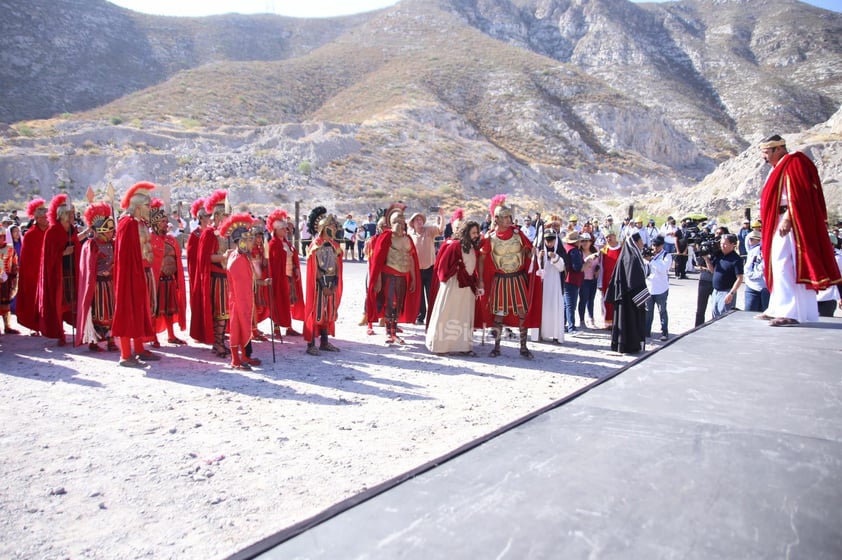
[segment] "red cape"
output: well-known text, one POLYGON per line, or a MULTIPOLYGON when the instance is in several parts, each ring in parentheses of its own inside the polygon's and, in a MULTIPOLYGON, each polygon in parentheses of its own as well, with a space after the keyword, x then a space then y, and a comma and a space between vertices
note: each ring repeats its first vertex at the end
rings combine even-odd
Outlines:
POLYGON ((34 224, 23 237, 19 266, 18 292, 16 302, 16 314, 18 323, 28 329, 36 331, 40 329, 39 325, 37 307, 37 293, 40 275, 41 257, 46 230, 42 230, 34 224))
POLYGON ((247 255, 236 252, 229 257, 228 266, 228 302, 230 343, 231 347, 242 347, 248 344, 252 337, 252 321, 254 310, 254 270, 251 262, 247 255))
POLYGON ((615 268, 619 259, 620 254, 622 250, 622 243, 613 249, 606 245, 602 250, 602 264, 600 272, 602 276, 602 293, 606 292, 615 268))
POLYGON ((96 287, 97 269, 97 263, 99 252, 99 243, 94 237, 82 245, 79 264, 79 275, 77 285, 77 302, 76 329, 78 336, 76 336, 75 345, 79 346, 83 344, 83 335, 87 319, 93 300, 96 287))
POLYGON ((218 250, 218 244, 214 228, 209 226, 204 229, 200 238, 197 258, 196 273, 196 287, 194 294, 196 298, 196 304, 193 308, 193 315, 191 319, 190 336, 200 343, 214 344, 213 319, 211 305, 211 256, 218 250))
POLYGON ((274 323, 280 326, 287 327, 291 326, 290 288, 288 278, 286 274, 286 264, 287 254, 284 248, 284 241, 273 235, 269 243, 269 274, 272 279, 272 283, 270 287, 272 293, 270 314, 274 323))
MULTIPOLYGON (((366 317, 369 322, 373 322, 384 316, 384 310, 379 292, 375 292, 376 280, 384 270, 393 232, 389 230, 385 230, 374 239, 369 265, 369 281, 366 302, 366 317)), ((423 288, 421 284, 420 270, 417 252, 411 238, 407 235, 410 242, 410 251, 413 262, 415 277, 415 291, 409 292, 409 276, 407 280, 407 292, 402 313, 397 322, 408 323, 415 323, 420 306, 420 292, 423 288)))
MULTIPOLYGON (((337 308, 340 304, 343 290, 343 276, 342 272, 343 264, 342 256, 343 252, 337 243, 331 240, 317 237, 311 243, 308 249, 306 284, 305 309, 303 332, 303 339, 308 342, 313 341, 315 334, 315 301, 317 268, 316 259, 313 255, 315 250, 324 244, 330 244, 337 253, 337 271, 338 281, 336 291, 337 308)), ((328 327, 329 336, 335 336, 335 323, 331 323, 328 327)))
MULTIPOLYGON (((773 236, 777 234, 777 226, 782 193, 785 188, 795 243, 796 273, 796 282, 817 291, 842 282, 826 226, 827 216, 825 200, 817 169, 811 160, 801 152, 794 152, 784 156, 772 170, 761 193, 762 241, 761 250, 764 261, 770 263, 773 236)), ((767 265, 765 269, 765 278, 769 291, 773 289, 772 267, 767 265)))
POLYGON ((61 224, 54 224, 47 229, 41 255, 41 272, 38 285, 38 307, 39 329, 45 337, 58 339, 65 335, 62 320, 69 324, 74 325, 75 302, 64 301, 63 288, 62 255, 69 241, 74 245, 74 278, 78 279, 79 270, 78 266, 81 247, 75 229, 72 225, 68 233, 61 224))
MULTIPOLYGON (((493 325, 494 320, 490 307, 491 303, 490 299, 492 283, 496 271, 496 267, 491 256, 491 235, 498 235, 495 231, 484 238, 481 244, 479 257, 483 265, 483 281, 485 293, 479 301, 478 315, 475 320, 476 325, 489 327, 493 325)), ((542 300, 542 285, 539 277, 535 274, 537 267, 529 273, 529 266, 533 259, 525 258, 520 270, 527 274, 527 292, 528 306, 524 327, 529 328, 540 328, 542 300)), ((511 235, 519 235, 524 247, 532 250, 532 244, 519 228, 511 227, 511 235)), ((519 318, 515 315, 510 314, 504 317, 503 324, 510 327, 519 327, 519 318)))
MULTIPOLYGON (((453 275, 458 275, 460 287, 473 287, 475 294, 478 280, 478 267, 473 274, 468 274, 464 266, 462 246, 460 241, 456 239, 447 239, 440 247, 434 266, 433 278, 427 310, 426 324, 428 328, 432 312, 441 284, 447 282, 453 275)), ((481 313, 479 305, 479 299, 475 299, 474 327, 480 328, 481 324, 476 320, 481 313)), ((478 265, 479 253, 472 249, 476 254, 478 265)))
POLYGON ((116 337, 139 338, 147 338, 155 336, 151 321, 151 315, 139 231, 140 222, 131 216, 125 215, 119 219, 114 244, 114 283, 115 299, 114 316, 112 324, 112 335, 116 337))
MULTIPOLYGON (((164 250, 164 243, 173 247, 176 263, 176 271, 175 278, 177 293, 177 306, 178 310, 174 322, 178 323, 180 330, 186 330, 186 289, 184 272, 182 260, 182 250, 177 240, 169 235, 162 236, 153 234, 152 239, 158 238, 157 243, 153 243, 153 251, 155 258, 153 265, 153 275, 157 282, 160 277, 160 272, 162 267, 164 250)), ((155 317, 155 321, 154 328, 158 334, 167 330, 167 324, 164 316, 155 317)))

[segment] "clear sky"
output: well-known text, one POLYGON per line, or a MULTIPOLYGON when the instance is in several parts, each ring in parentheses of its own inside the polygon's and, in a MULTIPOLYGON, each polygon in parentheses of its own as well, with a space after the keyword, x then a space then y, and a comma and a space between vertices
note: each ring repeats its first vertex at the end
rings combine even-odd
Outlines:
MULTIPOLYGON (((271 13, 295 17, 326 17, 364 12, 394 5, 398 0, 109 0, 113 3, 137 11, 151 14, 177 16, 198 16, 236 12, 245 14, 256 13, 271 13)), ((842 0, 807 0, 807 3, 838 12, 842 11, 842 0)))

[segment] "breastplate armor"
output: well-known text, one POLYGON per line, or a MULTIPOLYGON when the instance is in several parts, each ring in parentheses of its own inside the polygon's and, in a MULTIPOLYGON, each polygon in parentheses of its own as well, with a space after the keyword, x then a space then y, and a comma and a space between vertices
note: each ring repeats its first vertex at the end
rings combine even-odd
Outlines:
POLYGON ((520 236, 515 233, 509 240, 502 240, 495 235, 491 237, 492 259, 497 269, 505 273, 512 273, 517 271, 522 267, 523 259, 523 248, 520 236))
POLYGON ((108 243, 98 242, 98 252, 96 264, 96 272, 97 276, 106 276, 112 274, 113 264, 113 243, 108 243))
POLYGON ((165 241, 164 244, 164 253, 162 262, 161 275, 165 277, 169 277, 174 276, 177 270, 176 256, 174 247, 169 243, 165 241))
POLYGON ((151 266, 154 257, 151 242, 151 237, 147 226, 142 221, 138 221, 139 235, 141 247, 142 258, 144 262, 144 266, 151 266))
POLYGON ((338 273, 337 254, 333 247, 330 243, 325 243, 315 250, 315 256, 317 264, 319 278, 316 280, 324 287, 333 287, 337 285, 338 277, 338 273))
POLYGON ((392 234, 390 246, 386 258, 386 266, 402 273, 407 273, 410 269, 410 261, 411 257, 410 252, 410 238, 407 236, 398 237, 392 234))

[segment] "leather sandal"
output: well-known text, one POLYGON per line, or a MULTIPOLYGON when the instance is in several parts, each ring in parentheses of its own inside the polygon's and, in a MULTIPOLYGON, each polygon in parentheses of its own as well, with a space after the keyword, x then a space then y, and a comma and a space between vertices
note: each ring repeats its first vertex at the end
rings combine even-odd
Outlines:
POLYGON ((774 327, 791 326, 800 325, 799 321, 790 318, 781 317, 773 319, 769 322, 769 325, 774 327))

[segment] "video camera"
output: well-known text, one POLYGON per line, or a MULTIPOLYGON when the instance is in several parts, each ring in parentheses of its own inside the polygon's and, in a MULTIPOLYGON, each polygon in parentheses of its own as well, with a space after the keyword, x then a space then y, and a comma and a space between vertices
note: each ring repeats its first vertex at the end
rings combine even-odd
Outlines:
POLYGON ((714 255, 721 252, 719 239, 716 235, 705 230, 701 230, 698 226, 685 227, 685 234, 687 238, 687 243, 693 245, 696 256, 701 257, 708 255, 714 255))

